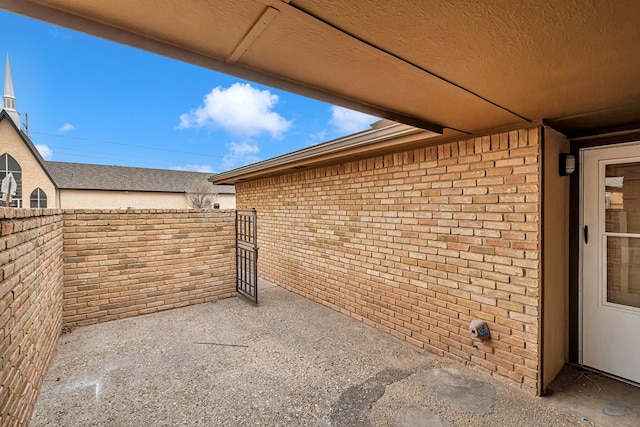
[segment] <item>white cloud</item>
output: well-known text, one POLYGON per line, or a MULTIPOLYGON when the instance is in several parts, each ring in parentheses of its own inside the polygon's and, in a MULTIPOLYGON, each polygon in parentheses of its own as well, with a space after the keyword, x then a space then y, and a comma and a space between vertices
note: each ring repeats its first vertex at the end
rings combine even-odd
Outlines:
POLYGON ((227 152, 223 159, 223 168, 227 170, 253 163, 257 162, 261 159, 257 155, 260 151, 258 145, 250 142, 245 141, 243 142, 231 142, 226 144, 227 152))
POLYGON ((273 110, 280 98, 267 90, 260 90, 248 84, 236 83, 227 88, 217 87, 204 97, 204 104, 193 110, 180 116, 180 124, 176 127, 180 129, 202 127, 219 127, 236 136, 250 137, 258 135, 264 132, 269 133, 275 138, 279 137, 290 128, 292 123, 273 110))
POLYGON ((333 105, 331 108, 332 115, 330 120, 330 124, 337 128, 341 133, 350 134, 370 128, 370 125, 379 119, 373 116, 333 105))
POLYGON ((179 166, 172 167, 171 170, 186 171, 198 172, 211 173, 215 173, 213 169, 210 165, 206 165, 194 164, 193 165, 179 166))
POLYGON ((313 142, 314 141, 316 141, 312 143, 316 143, 318 141, 325 141, 325 140, 327 137, 327 130, 325 129, 320 131, 309 135, 313 142))
POLYGON ((75 126, 69 123, 65 123, 57 130, 60 132, 67 132, 75 129, 75 126))
POLYGON ((36 144, 35 146, 38 151, 45 160, 51 160, 53 156, 53 152, 47 145, 41 144, 36 144))

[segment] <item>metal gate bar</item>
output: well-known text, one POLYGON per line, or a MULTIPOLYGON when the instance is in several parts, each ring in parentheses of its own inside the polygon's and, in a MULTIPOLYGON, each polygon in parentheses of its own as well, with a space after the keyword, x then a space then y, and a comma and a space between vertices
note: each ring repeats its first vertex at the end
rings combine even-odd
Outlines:
POLYGON ((236 210, 236 291, 252 301, 256 304, 258 303, 257 270, 258 253, 257 238, 257 211, 253 209, 249 211, 236 210))

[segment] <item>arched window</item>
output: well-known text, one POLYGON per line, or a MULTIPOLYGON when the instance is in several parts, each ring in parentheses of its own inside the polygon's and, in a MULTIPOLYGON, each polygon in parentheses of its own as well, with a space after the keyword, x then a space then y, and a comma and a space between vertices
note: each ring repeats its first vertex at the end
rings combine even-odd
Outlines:
POLYGON ((0 156, 0 181, 5 178, 8 173, 12 173, 17 185, 16 195, 11 197, 10 207, 22 207, 22 175, 21 168, 19 164, 13 157, 6 153, 0 156))
POLYGON ((45 192, 41 188, 37 188, 31 193, 30 200, 30 208, 47 208, 47 197, 45 192))

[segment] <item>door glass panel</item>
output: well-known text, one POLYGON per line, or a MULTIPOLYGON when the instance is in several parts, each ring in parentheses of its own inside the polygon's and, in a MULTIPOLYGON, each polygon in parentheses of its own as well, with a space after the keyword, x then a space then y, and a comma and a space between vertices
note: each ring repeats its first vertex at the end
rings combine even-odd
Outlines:
POLYGON ((607 301, 613 303, 625 305, 640 308, 640 238, 607 236, 607 301))
POLYGON ((612 164, 606 165, 605 192, 606 232, 617 233, 640 233, 640 163, 636 162, 635 163, 612 164))

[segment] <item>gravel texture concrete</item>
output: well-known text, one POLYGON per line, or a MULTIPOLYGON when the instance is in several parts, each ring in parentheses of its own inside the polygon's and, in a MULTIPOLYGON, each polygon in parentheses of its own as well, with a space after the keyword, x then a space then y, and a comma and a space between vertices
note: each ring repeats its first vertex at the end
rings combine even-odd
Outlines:
POLYGON ((581 415, 600 426, 635 427, 640 426, 640 387, 615 380, 598 373, 575 366, 567 365, 550 386, 544 399, 581 415))
POLYGON ((31 426, 397 426, 559 426, 592 425, 589 421, 581 421, 578 415, 500 380, 431 354, 283 289, 261 283, 261 300, 258 306, 236 298, 81 328, 61 337, 58 351, 38 399, 31 426))

